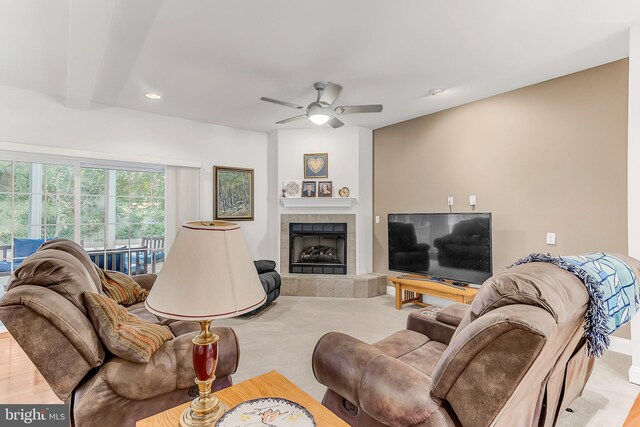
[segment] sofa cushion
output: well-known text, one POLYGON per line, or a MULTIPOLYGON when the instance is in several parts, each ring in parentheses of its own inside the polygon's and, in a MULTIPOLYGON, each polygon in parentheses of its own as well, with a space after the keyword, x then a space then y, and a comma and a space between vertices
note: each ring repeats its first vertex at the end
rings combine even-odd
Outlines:
POLYGON ((17 287, 30 285, 46 287, 58 293, 74 304, 80 310, 86 314, 82 293, 86 291, 99 292, 84 266, 73 256, 68 253, 57 250, 50 250, 46 251, 38 251, 23 262, 10 278, 6 286, 7 291, 17 287))
MULTIPOLYGON (((131 314, 135 315, 141 319, 151 323, 167 325, 167 322, 161 321, 164 319, 160 319, 148 311, 145 306, 143 302, 137 303, 126 307, 127 311, 131 314)), ((196 325, 196 322, 189 322, 196 325)))
POLYGON ((119 305, 109 297, 86 291, 83 296, 91 322, 106 348, 114 354, 124 359, 140 363, 147 363, 156 351, 167 341, 173 339, 173 335, 168 327, 145 321, 127 311, 125 307, 119 305))
POLYGON ((398 358, 401 361, 409 365, 430 377, 432 377, 439 360, 446 349, 448 345, 435 341, 430 341, 422 346, 398 358))
POLYGON ((409 330, 402 330, 396 332, 389 336, 371 345, 387 355, 394 358, 398 358, 419 348, 429 342, 430 338, 420 333, 409 330))
POLYGON ((270 271, 272 272, 268 272, 260 274, 259 277, 264 289, 267 294, 271 293, 280 287, 281 279, 279 274, 274 271, 270 271))
POLYGON ((126 274, 119 272, 99 269, 101 268, 95 268, 100 278, 104 294, 111 298, 119 304, 127 306, 138 303, 144 302, 149 293, 146 289, 142 288, 139 284, 126 274))

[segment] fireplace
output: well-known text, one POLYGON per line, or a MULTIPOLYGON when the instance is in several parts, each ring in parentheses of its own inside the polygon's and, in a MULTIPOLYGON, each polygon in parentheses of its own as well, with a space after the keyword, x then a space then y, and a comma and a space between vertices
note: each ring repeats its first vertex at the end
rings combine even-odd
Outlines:
POLYGON ((289 223, 289 273, 306 274, 347 274, 347 223, 289 223))

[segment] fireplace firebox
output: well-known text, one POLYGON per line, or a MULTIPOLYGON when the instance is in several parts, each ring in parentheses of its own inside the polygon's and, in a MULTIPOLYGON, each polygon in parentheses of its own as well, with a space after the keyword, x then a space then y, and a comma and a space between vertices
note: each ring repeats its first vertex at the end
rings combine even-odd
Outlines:
POLYGON ((347 223, 289 223, 289 246, 290 254, 289 273, 306 274, 347 274, 347 251, 347 223))

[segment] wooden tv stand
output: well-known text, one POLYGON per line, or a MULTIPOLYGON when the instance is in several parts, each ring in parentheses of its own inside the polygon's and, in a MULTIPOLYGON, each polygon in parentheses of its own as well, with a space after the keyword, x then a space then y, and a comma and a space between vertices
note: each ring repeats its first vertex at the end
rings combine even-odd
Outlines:
POLYGON ((396 297, 395 308, 401 310, 404 304, 411 303, 422 306, 428 306, 422 302, 421 295, 424 294, 455 301, 459 303, 470 304, 473 300, 479 289, 468 287, 456 287, 445 284, 442 282, 451 283, 450 281, 442 280, 431 280, 427 277, 414 275, 405 275, 388 279, 394 284, 396 297))

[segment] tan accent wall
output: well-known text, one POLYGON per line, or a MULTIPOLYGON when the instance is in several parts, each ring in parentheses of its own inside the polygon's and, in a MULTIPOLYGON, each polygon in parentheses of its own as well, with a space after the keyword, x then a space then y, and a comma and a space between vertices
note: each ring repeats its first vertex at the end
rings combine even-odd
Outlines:
MULTIPOLYGON (((380 224, 374 224, 373 259, 375 272, 387 273, 387 214, 405 212, 448 212, 447 195, 455 198, 454 212, 470 212, 469 195, 477 195, 476 211, 493 213, 493 272, 498 272, 514 261, 534 251, 568 255, 589 251, 627 252, 627 125, 628 59, 615 62, 433 114, 379 129, 374 131, 374 215, 380 216, 380 224), (556 246, 545 245, 546 232, 556 232, 556 246)), ((420 102, 432 102, 427 97, 420 102)), ((620 335, 628 337, 628 330, 620 335)))

